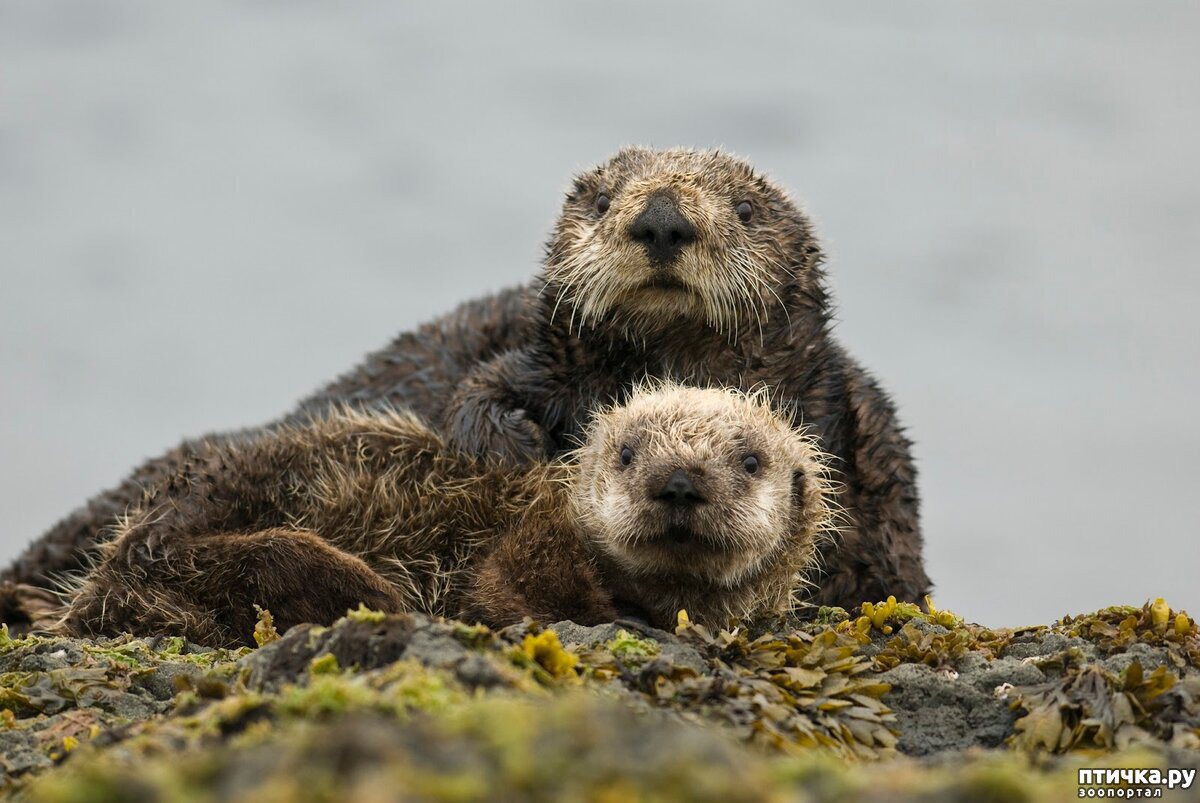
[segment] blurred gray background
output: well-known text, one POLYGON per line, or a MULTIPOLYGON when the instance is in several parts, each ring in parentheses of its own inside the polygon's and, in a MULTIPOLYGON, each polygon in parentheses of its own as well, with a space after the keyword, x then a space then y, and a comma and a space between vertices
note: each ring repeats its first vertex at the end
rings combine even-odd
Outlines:
POLYGON ((1182 2, 962 3, 652 4, 165 3, 159 0, 0 0, 0 557, 7 558, 76 504, 185 435, 266 421, 400 331, 467 298, 529 277, 570 175, 626 144, 725 146, 772 174, 809 207, 826 241, 844 340, 894 394, 917 445, 928 557, 938 602, 980 622, 1015 625, 1158 595, 1198 613, 1196 504, 1200 459, 1199 375, 1200 209, 1198 5, 1182 2))

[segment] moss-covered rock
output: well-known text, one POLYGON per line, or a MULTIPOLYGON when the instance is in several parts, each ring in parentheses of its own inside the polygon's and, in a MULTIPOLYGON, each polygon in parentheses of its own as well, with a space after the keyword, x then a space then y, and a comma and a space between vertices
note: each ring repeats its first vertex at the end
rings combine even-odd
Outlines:
POLYGON ((1195 622, 1159 601, 1021 629, 986 629, 928 605, 926 610, 889 600, 852 611, 822 609, 812 621, 776 621, 712 631, 683 619, 673 634, 628 621, 589 629, 565 622, 545 628, 529 622, 497 632, 452 621, 355 611, 331 627, 300 626, 280 636, 265 611, 259 619, 257 650, 207 651, 177 639, 89 641, 0 634, 0 760, 7 789, 33 800, 686 799, 1032 799, 1049 794, 1076 795, 1074 768, 1082 763, 1175 766, 1200 764, 1200 653, 1195 622))

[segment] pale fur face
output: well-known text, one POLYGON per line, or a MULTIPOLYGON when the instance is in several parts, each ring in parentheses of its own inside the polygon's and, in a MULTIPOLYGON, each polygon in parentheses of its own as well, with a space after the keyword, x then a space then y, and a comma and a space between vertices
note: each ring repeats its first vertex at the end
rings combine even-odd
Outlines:
POLYGON ((605 164, 577 177, 566 200, 546 258, 547 291, 554 294, 555 315, 569 315, 573 329, 604 320, 638 334, 664 330, 680 320, 694 320, 732 337, 743 331, 754 332, 773 316, 782 314, 783 285, 791 281, 808 282, 821 257, 807 220, 782 190, 754 171, 748 163, 720 152, 677 149, 660 151, 626 147, 605 164), (653 262, 643 244, 631 235, 631 228, 653 197, 666 197, 695 231, 695 240, 687 244, 669 266, 653 262))
POLYGON ((827 521, 825 469, 820 455, 808 438, 771 410, 765 395, 663 384, 653 389, 639 389, 628 403, 596 414, 584 446, 577 452, 578 472, 571 490, 574 512, 597 548, 634 577, 671 577, 673 581, 732 588, 778 565, 790 573, 810 559, 814 543, 827 521), (699 499, 683 506, 664 497, 664 489, 680 468, 688 476, 699 499))

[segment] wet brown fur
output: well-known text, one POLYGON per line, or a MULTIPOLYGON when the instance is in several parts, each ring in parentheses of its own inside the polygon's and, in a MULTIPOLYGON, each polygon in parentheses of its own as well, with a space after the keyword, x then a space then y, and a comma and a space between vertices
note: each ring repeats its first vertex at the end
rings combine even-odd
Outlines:
MULTIPOLYGON (((839 501, 848 514, 839 542, 821 548, 825 573, 813 595, 814 601, 847 606, 893 594, 902 599, 918 600, 931 586, 922 564, 916 481, 910 448, 888 396, 831 335, 831 306, 825 291, 820 247, 808 219, 780 188, 739 159, 715 152, 629 148, 574 180, 549 245, 542 273, 528 286, 474 301, 392 342, 304 403, 282 423, 294 423, 342 404, 407 407, 436 425, 458 449, 525 460, 571 449, 581 435, 591 405, 622 400, 635 382, 645 377, 672 377, 689 383, 771 388, 777 405, 797 411, 830 454, 845 488, 839 501), (669 193, 700 234, 669 271, 667 287, 653 285, 662 276, 627 235, 627 226, 654 193, 669 193), (750 222, 742 223, 734 211, 744 199, 754 206, 750 222), (600 215, 595 204, 600 192, 611 197, 611 207, 600 215)), ((193 441, 143 466, 120 486, 92 500, 30 546, 0 579, 45 585, 57 574, 84 566, 88 549, 110 537, 114 518, 144 501, 146 489, 189 463, 205 442, 193 441)))
POLYGON ((641 392, 626 406, 602 411, 573 462, 542 463, 526 468, 470 457, 447 448, 437 434, 409 413, 340 411, 299 427, 212 447, 151 493, 146 503, 122 521, 101 562, 76 592, 55 629, 78 635, 171 634, 214 646, 246 643, 254 630, 256 605, 269 609, 281 628, 304 622, 328 623, 362 602, 375 609, 419 611, 504 625, 531 616, 541 621, 609 622, 625 609, 666 627, 680 607, 699 620, 717 622, 785 608, 811 562, 816 539, 830 524, 823 464, 811 442, 756 398, 723 391, 661 386, 641 392), (679 466, 693 473, 708 501, 694 512, 681 512, 654 497, 665 478, 679 466), (683 522, 696 536, 689 544, 663 543, 667 527, 683 522), (754 476, 745 473, 742 460, 752 451, 762 462, 754 476), (628 467, 619 462, 625 444, 635 444, 639 455, 628 467))
POLYGON ((822 549, 823 572, 811 597, 818 603, 848 606, 893 595, 902 600, 920 600, 931 585, 922 563, 915 470, 907 440, 886 394, 833 338, 820 249, 809 221, 783 191, 744 162, 724 154, 680 149, 664 151, 630 148, 577 179, 566 197, 529 313, 533 332, 524 348, 510 350, 478 365, 460 384, 446 414, 450 442, 473 453, 497 453, 518 460, 537 456, 544 442, 559 450, 577 440, 591 404, 620 400, 642 376, 664 377, 697 385, 770 388, 775 404, 797 411, 833 459, 845 487, 839 499, 848 517, 840 538, 822 549), (670 266, 655 265, 628 230, 652 197, 664 194, 671 198, 699 235, 670 266), (743 223, 735 210, 745 200, 752 205, 751 219, 743 223), (596 206, 601 194, 611 200, 606 212, 596 206))

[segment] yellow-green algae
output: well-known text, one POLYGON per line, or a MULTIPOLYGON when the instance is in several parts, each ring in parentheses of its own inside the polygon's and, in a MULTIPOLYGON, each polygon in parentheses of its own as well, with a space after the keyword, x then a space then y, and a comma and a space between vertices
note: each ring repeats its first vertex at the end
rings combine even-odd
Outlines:
POLYGON ((1120 674, 1107 671, 1099 665, 1082 663, 1075 658, 1061 679, 1022 690, 1012 706, 1024 714, 1017 722, 1009 743, 1026 751, 1060 753, 1075 750, 1098 752, 1137 745, 1165 744, 1185 750, 1200 750, 1200 675, 1193 674, 1182 678, 1162 665, 1148 673, 1136 659, 1120 674))
POLYGON ((253 637, 256 644, 261 647, 279 639, 280 635, 274 626, 274 621, 271 612, 256 605, 255 608, 258 614, 258 620, 253 633, 253 637))
POLYGON ((34 800, 401 799, 474 800, 495 797, 550 799, 967 799, 1026 800, 1076 792, 1074 767, 1086 759, 1104 767, 1128 760, 1145 767, 1200 758, 1200 671, 1196 623, 1158 599, 1139 607, 1119 606, 1033 628, 995 629, 974 625, 927 602, 925 610, 890 599, 851 611, 824 609, 812 620, 710 630, 682 617, 674 635, 614 627, 591 643, 564 646, 555 630, 529 623, 503 631, 411 617, 411 627, 453 644, 475 663, 467 673, 442 660, 405 658, 380 665, 333 655, 329 645, 350 636, 378 643, 397 619, 360 608, 332 627, 278 636, 267 612, 260 613, 261 650, 196 652, 180 639, 85 641, 0 635, 0 755, 7 785, 34 800), (1044 671, 1046 682, 1003 689, 1002 698, 1013 714, 1006 750, 972 752, 938 768, 896 754, 899 722, 887 704, 888 684, 879 674, 913 663, 950 673, 966 659, 995 663, 1031 642, 1053 646, 1029 659, 1044 671), (251 658, 287 647, 304 660, 293 680, 265 687, 247 685, 251 658), (1100 662, 1136 646, 1144 647, 1121 668, 1100 662), (1166 663, 1153 668, 1141 662, 1161 653, 1166 663))
POLYGON ((360 603, 357 608, 347 612, 346 617, 353 621, 377 623, 381 622, 386 618, 386 614, 382 612, 369 609, 364 604, 360 603))
POLYGON ((1161 597, 1138 608, 1129 606, 1113 606, 1085 616, 1065 617, 1056 624, 1056 628, 1073 636, 1081 637, 1093 642, 1102 650, 1109 653, 1124 649, 1135 643, 1140 642, 1164 648, 1175 667, 1200 666, 1200 641, 1197 624, 1183 611, 1173 612, 1161 597))
POLYGON ((614 659, 628 666, 639 666, 659 654, 660 650, 658 643, 655 639, 634 634, 625 629, 620 629, 615 636, 605 644, 606 649, 611 653, 614 659))
POLYGON ((519 649, 513 649, 512 656, 518 665, 529 667, 539 679, 576 681, 579 677, 576 670, 579 658, 563 648, 555 631, 547 629, 537 633, 526 633, 519 649))
POLYGON ((656 677, 650 691, 661 703, 706 712, 731 724, 748 726, 750 739, 787 751, 821 746, 847 757, 874 758, 891 753, 896 743, 892 712, 879 700, 890 687, 874 678, 870 659, 858 653, 862 637, 857 631, 819 630, 814 633, 799 629, 787 634, 766 633, 753 638, 744 627, 711 634, 705 627, 683 620, 675 633, 698 648, 708 657, 711 674, 698 674, 685 668, 656 677))
POLYGON ((310 674, 335 674, 340 672, 341 668, 335 656, 329 653, 316 657, 310 663, 309 668, 310 674))
POLYGON ((1147 751, 1068 759, 1051 767, 1039 767, 1017 754, 974 754, 952 764, 933 767, 902 758, 871 764, 849 764, 821 750, 800 755, 772 754, 737 744, 721 733, 679 721, 637 714, 615 701, 578 691, 535 702, 511 697, 471 697, 435 715, 421 713, 401 721, 366 712, 351 712, 335 719, 290 719, 267 729, 251 727, 230 738, 178 754, 76 751, 64 768, 24 790, 28 800, 45 802, 186 800, 190 801, 557 800, 626 801, 845 801, 966 800, 1023 801, 1076 798, 1078 766, 1166 768, 1163 756, 1147 751))

